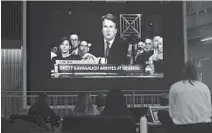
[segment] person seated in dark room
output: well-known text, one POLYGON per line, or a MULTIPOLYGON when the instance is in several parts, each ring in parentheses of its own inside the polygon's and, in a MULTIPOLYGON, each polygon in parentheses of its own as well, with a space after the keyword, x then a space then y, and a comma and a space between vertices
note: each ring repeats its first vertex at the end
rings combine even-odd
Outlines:
POLYGON ((84 116, 90 115, 94 115, 92 116, 99 115, 99 113, 97 109, 95 108, 94 107, 92 103, 91 97, 90 97, 89 93, 83 92, 82 92, 78 94, 77 101, 75 106, 72 112, 71 111, 71 115, 77 116, 81 116, 86 115, 84 116))
POLYGON ((104 109, 105 105, 105 96, 102 96, 104 95, 100 93, 100 94, 96 96, 96 98, 95 102, 97 110, 98 110, 100 115, 101 115, 104 109))
POLYGON ((80 40, 78 35, 73 33, 73 34, 70 35, 69 38, 72 49, 71 50, 71 54, 76 55, 78 55, 78 47, 80 43, 80 40))
POLYGON ((154 53, 153 48, 153 43, 151 39, 147 38, 146 40, 145 38, 145 48, 143 53, 139 55, 138 56, 136 62, 136 64, 141 64, 143 66, 144 70, 145 73, 145 71, 146 66, 150 65, 149 64, 149 56, 150 58, 153 54, 154 53))
POLYGON ((131 117, 134 122, 134 117, 133 115, 127 107, 126 101, 124 95, 124 93, 119 89, 113 89, 109 91, 106 97, 106 101, 104 110, 103 111, 103 116, 118 116, 116 117, 123 116, 127 116, 131 117))
POLYGON ((89 53, 90 47, 91 47, 91 43, 89 43, 85 41, 81 41, 81 42, 78 49, 78 54, 81 58, 81 60, 88 62, 90 64, 98 64, 99 62, 99 58, 97 58, 93 55, 89 53))
POLYGON ((157 46, 153 55, 149 58, 149 62, 150 66, 154 69, 154 72, 158 73, 162 73, 163 71, 163 42, 162 37, 157 44, 157 46))
POLYGON ((159 100, 160 104, 159 102, 160 106, 168 106, 169 105, 169 101, 168 97, 169 97, 167 93, 162 93, 159 98, 159 100))
MULTIPOLYGON (((160 106, 169 106, 169 98, 168 100, 169 95, 166 93, 162 93, 159 98, 159 102, 160 106)), ((167 118, 168 117, 169 119, 169 116, 166 116, 169 114, 167 110, 159 110, 157 116, 158 114, 159 121, 161 117, 163 118, 167 118)))
POLYGON ((55 112, 49 107, 48 102, 48 98, 47 94, 44 93, 40 93, 42 94, 39 94, 38 100, 36 101, 34 105, 31 106, 29 110, 28 115, 38 115, 42 117, 44 121, 44 122, 49 123, 50 123, 54 126, 58 127, 60 123, 60 117, 58 116, 56 116, 55 112))
MULTIPOLYGON (((184 68, 182 72, 182 80, 175 83, 171 86, 169 94, 169 112, 166 113, 168 114, 158 114, 159 119, 169 130, 173 130, 174 127, 180 125, 191 125, 203 123, 204 124, 211 123, 212 110, 211 107, 211 94, 209 88, 205 84, 200 81, 199 80, 199 74, 197 64, 195 61, 189 61, 191 60, 187 61, 184 68)), ((199 130, 197 125, 197 130, 199 130)))

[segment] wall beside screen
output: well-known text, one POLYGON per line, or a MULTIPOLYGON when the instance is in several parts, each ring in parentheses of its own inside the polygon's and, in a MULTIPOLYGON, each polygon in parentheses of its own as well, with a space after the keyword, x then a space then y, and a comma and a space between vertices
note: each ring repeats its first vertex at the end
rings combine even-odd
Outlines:
MULTIPOLYGON (((65 91, 98 90, 106 90, 114 88, 119 88, 125 90, 160 90, 169 89, 170 85, 172 84, 180 78, 180 74, 184 61, 183 29, 182 2, 101 2, 55 2, 57 1, 47 2, 36 1, 32 2, 27 2, 27 44, 26 48, 27 54, 27 87, 28 91, 65 91), (116 76, 107 75, 107 71, 105 75, 75 76, 71 76, 64 78, 52 78, 51 75, 52 62, 50 57, 50 53, 53 47, 55 47, 61 43, 60 39, 70 35, 70 33, 75 33, 79 35, 81 40, 86 40, 92 43, 92 47, 98 46, 102 38, 102 29, 101 16, 110 13, 117 17, 118 25, 120 22, 120 14, 141 14, 140 26, 141 30, 139 38, 145 40, 145 38, 152 38, 155 36, 161 36, 163 39, 163 69, 162 76, 148 75, 142 71, 138 77, 135 73, 116 72, 116 76)), ((132 36, 125 36, 124 40, 130 42, 132 36)), ((116 37, 120 37, 120 25, 118 27, 118 32, 116 37)), ((140 66, 139 64, 126 64, 131 66, 135 65, 140 66)), ((70 67, 70 62, 67 63, 70 67)), ((69 72, 73 75, 75 73, 69 72)), ((107 66, 107 64, 102 66, 107 66)))

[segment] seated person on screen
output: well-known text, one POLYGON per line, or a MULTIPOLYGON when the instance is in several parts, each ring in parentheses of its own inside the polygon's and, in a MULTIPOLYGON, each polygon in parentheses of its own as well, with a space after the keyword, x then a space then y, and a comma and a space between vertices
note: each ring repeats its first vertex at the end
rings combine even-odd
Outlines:
POLYGON ((128 108, 127 107, 126 101, 124 95, 124 93, 119 89, 113 89, 109 91, 106 97, 106 101, 104 110, 103 111, 103 116, 112 116, 116 117, 123 116, 128 116, 132 118, 133 121, 134 119, 134 118, 132 114, 128 108))
POLYGON ((175 83, 171 86, 169 94, 169 114, 165 115, 166 117, 163 118, 159 118, 169 129, 173 127, 173 125, 185 125, 190 124, 207 123, 211 123, 212 110, 211 107, 211 94, 209 89, 205 84, 200 81, 199 80, 199 76, 198 72, 197 63, 189 60, 185 64, 184 68, 182 72, 182 80, 175 83))
POLYGON ((71 48, 71 46, 67 37, 65 37, 61 38, 61 40, 62 41, 59 45, 57 49, 58 49, 57 52, 57 56, 52 58, 52 62, 51 67, 52 71, 50 72, 53 72, 52 76, 55 77, 61 77, 61 74, 59 73, 54 73, 55 71, 54 72, 54 67, 56 63, 57 60, 81 60, 81 57, 78 55, 70 54, 71 48))
POLYGON ((137 44, 137 50, 135 59, 137 60, 137 57, 144 52, 145 44, 145 43, 140 40, 137 44))
POLYGON ((82 93, 78 93, 80 94, 78 95, 76 104, 73 110, 73 112, 71 112, 71 115, 78 116, 86 116, 90 115, 92 116, 99 115, 99 113, 97 109, 95 108, 94 107, 92 103, 91 97, 90 97, 89 93, 85 92, 80 92, 82 93))
POLYGON ((57 56, 52 59, 52 61, 54 64, 56 60, 79 60, 81 59, 79 55, 75 55, 70 53, 72 47, 71 46, 69 41, 67 37, 63 37, 62 39, 61 37, 61 41, 62 41, 59 45, 58 47, 57 56))
POLYGON ((144 71, 145 73, 146 66, 150 65, 149 64, 149 56, 150 58, 153 54, 154 53, 153 48, 153 43, 151 39, 147 38, 146 40, 145 38, 145 45, 144 52, 137 56, 136 64, 139 64, 143 66, 144 67, 144 71))
POLYGON ((128 48, 127 57, 129 61, 130 64, 135 64, 135 60, 137 49, 137 42, 138 38, 135 34, 131 34, 131 35, 128 42, 129 44, 128 48))
POLYGON ((157 44, 156 47, 154 54, 149 58, 149 64, 152 68, 154 72, 158 73, 162 73, 163 71, 163 42, 162 37, 157 44))
POLYGON ((81 41, 81 42, 78 49, 78 55, 82 58, 80 59, 89 63, 87 64, 98 64, 99 62, 99 58, 97 58, 93 55, 89 53, 90 47, 91 47, 91 43, 89 43, 85 41, 81 41))
POLYGON ((103 111, 105 106, 105 96, 102 96, 104 95, 100 93, 100 94, 96 96, 96 100, 95 101, 96 107, 99 112, 99 114, 102 114, 103 111))
POLYGON ((35 104, 31 106, 29 110, 28 115, 38 115, 42 117, 44 121, 44 122, 49 123, 53 124, 52 125, 57 127, 58 125, 59 127, 60 122, 60 118, 58 115, 57 117, 53 110, 49 107, 48 102, 48 98, 47 94, 43 93, 41 93, 38 98, 38 99, 35 103, 35 104))
POLYGON ((72 55, 78 55, 78 50, 80 49, 78 49, 80 42, 79 36, 77 34, 73 33, 74 34, 70 34, 69 38, 71 47, 72 47, 71 52, 72 55))
POLYGON ((154 53, 158 51, 154 51, 157 49, 158 45, 158 43, 162 42, 161 41, 161 37, 159 36, 155 36, 153 39, 153 45, 154 53))

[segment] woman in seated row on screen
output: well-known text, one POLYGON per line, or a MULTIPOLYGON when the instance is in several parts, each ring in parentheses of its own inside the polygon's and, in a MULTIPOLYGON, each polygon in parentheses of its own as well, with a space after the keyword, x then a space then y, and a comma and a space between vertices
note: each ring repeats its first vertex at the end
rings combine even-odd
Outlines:
POLYGON ((171 130, 177 125, 197 124, 198 123, 211 123, 212 110, 211 107, 211 94, 209 89, 205 84, 200 81, 199 80, 199 76, 198 72, 197 63, 193 61, 187 61, 184 68, 182 72, 182 80, 175 83, 171 86, 169 94, 169 112, 165 113, 159 113, 158 116, 161 122, 171 130))
POLYGON ((157 73, 162 73, 163 71, 163 38, 159 36, 156 36, 153 40, 154 44, 153 42, 154 46, 153 44, 154 48, 154 53, 153 55, 149 57, 149 61, 147 61, 147 65, 148 64, 145 71, 151 73, 149 74, 153 73, 152 74, 156 72, 157 73))
POLYGON ((79 55, 77 55, 71 54, 71 47, 70 43, 68 39, 68 37, 62 37, 61 39, 60 37, 61 43, 58 45, 57 50, 55 50, 57 54, 53 56, 55 57, 52 58, 51 65, 51 72, 53 72, 51 76, 54 77, 59 77, 62 75, 59 73, 54 73, 55 71, 55 65, 57 60, 79 60, 81 59, 79 55))
MULTIPOLYGON (((63 76, 64 77, 68 76, 69 77, 68 75, 62 75, 59 73, 53 73, 57 70, 55 70, 55 65, 57 60, 80 60, 85 62, 83 63, 90 64, 98 64, 99 62, 99 58, 97 58, 91 54, 89 52, 91 44, 85 41, 81 41, 78 47, 78 54, 75 54, 71 53, 71 51, 72 47, 68 38, 69 37, 64 37, 60 40, 63 41, 59 44, 58 48, 54 48, 57 54, 56 53, 52 59, 51 70, 53 78, 54 77, 59 77, 63 76)), ((52 51, 51 54, 53 53, 52 51)))
MULTIPOLYGON (((71 53, 71 51, 72 47, 70 42, 68 38, 69 37, 62 37, 61 40, 62 41, 59 45, 58 47, 54 47, 54 49, 53 49, 55 52, 56 54, 53 55, 52 60, 53 64, 57 63, 54 61, 59 60, 78 60, 89 61, 93 63, 91 64, 98 64, 99 62, 99 58, 97 58, 93 55, 89 53, 91 45, 91 43, 89 43, 86 41, 82 41, 79 43, 77 55, 76 53, 71 53)), ((54 53, 54 52, 51 52, 51 54, 54 53)))
POLYGON ((81 59, 79 55, 77 55, 71 54, 71 47, 70 43, 68 39, 68 37, 63 37, 62 39, 61 37, 61 42, 58 47, 57 49, 57 53, 55 57, 52 58, 52 65, 54 69, 54 65, 56 62, 56 60, 79 60, 81 59))
POLYGON ((68 39, 68 37, 63 37, 59 40, 61 40, 61 42, 58 47, 57 54, 55 55, 58 55, 52 58, 53 61, 58 60, 79 60, 81 59, 79 55, 77 55, 71 54, 71 45, 68 39))
POLYGON ((135 59, 136 57, 136 64, 141 64, 144 68, 144 72, 149 73, 151 75, 153 75, 155 73, 163 73, 163 38, 159 36, 155 36, 153 39, 147 38, 146 37, 145 42, 139 41, 137 45, 137 53, 135 59))

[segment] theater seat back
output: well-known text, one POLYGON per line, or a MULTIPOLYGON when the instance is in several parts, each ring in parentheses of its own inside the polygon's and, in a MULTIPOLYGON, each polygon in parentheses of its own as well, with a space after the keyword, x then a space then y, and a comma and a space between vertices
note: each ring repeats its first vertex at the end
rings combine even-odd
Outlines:
POLYGON ((212 133, 212 123, 196 123, 198 124, 193 124, 181 125, 177 125, 173 131, 171 132, 174 133, 212 133))
MULTIPOLYGON (((129 109, 132 113, 134 117, 134 121, 137 123, 140 123, 140 118, 146 114, 147 114, 147 113, 149 109, 150 108, 144 107, 140 107, 142 108, 129 108, 129 109)), ((148 117, 147 115, 148 122, 149 121, 150 121, 148 117)), ((151 119, 151 116, 150 117, 151 119)))
POLYGON ((47 131, 51 130, 46 126, 45 122, 44 122, 42 117, 38 115, 11 115, 10 119, 12 123, 14 120, 20 119, 25 121, 28 122, 34 123, 38 125, 38 126, 43 128, 47 131))
POLYGON ((68 116, 70 117, 66 117, 63 119, 62 130, 65 133, 135 133, 136 129, 136 127, 134 123, 132 121, 130 117, 116 117, 98 116, 68 116))

